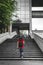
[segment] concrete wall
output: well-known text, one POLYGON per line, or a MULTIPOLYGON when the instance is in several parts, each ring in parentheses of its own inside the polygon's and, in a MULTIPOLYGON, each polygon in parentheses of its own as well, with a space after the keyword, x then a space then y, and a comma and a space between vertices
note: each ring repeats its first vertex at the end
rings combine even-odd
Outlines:
POLYGON ((8 33, 2 33, 4 34, 0 34, 0 44, 8 38, 8 33))
POLYGON ((32 30, 43 30, 43 18, 32 18, 32 30))
POLYGON ((41 33, 33 33, 34 40, 35 40, 42 52, 43 52, 43 34, 41 33))
POLYGON ((16 34, 16 32, 11 32, 13 33, 5 32, 7 33, 0 34, 0 44, 6 40, 6 39, 10 39, 14 37, 16 34))

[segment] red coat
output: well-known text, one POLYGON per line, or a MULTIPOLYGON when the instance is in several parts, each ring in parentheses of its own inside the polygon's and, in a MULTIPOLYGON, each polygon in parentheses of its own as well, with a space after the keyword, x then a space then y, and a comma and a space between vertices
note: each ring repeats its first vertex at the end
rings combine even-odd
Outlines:
POLYGON ((24 39, 20 39, 22 40, 18 39, 18 45, 20 41, 21 43, 22 41, 23 46, 21 47, 18 48, 24 48, 24 39))

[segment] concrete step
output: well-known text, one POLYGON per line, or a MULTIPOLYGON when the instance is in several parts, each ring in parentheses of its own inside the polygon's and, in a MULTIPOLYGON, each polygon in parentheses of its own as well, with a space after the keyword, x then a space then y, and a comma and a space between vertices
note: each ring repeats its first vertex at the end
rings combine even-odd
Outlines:
MULTIPOLYGON (((18 58, 20 55, 19 50, 17 50, 17 40, 14 39, 16 38, 11 38, 13 39, 8 39, 0 45, 0 58, 4 57, 7 58, 5 57, 13 58, 11 57, 18 58)), ((43 58, 43 54, 38 46, 35 41, 30 38, 29 38, 25 40, 25 44, 24 53, 24 58, 43 58)))

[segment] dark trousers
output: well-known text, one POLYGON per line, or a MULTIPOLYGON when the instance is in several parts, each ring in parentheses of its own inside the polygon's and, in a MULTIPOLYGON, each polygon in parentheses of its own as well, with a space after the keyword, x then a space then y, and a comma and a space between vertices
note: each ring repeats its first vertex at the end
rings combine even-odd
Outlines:
POLYGON ((20 57, 24 56, 23 55, 23 48, 18 49, 20 50, 20 57))

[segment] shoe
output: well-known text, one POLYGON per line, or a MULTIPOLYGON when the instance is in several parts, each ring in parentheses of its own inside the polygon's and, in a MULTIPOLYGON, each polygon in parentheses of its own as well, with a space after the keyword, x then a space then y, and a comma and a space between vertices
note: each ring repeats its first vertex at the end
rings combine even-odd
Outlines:
POLYGON ((21 59, 23 59, 23 56, 21 56, 21 59))

